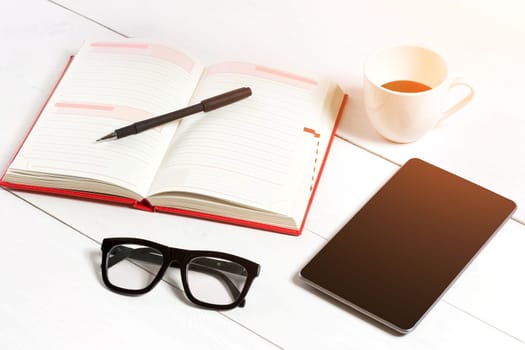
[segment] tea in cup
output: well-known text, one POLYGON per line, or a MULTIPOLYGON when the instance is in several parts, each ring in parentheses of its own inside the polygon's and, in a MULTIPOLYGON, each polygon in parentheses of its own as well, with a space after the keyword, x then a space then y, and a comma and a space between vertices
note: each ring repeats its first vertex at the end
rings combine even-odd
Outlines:
POLYGON ((449 79, 447 65, 444 59, 434 51, 422 47, 412 46, 399 46, 386 49, 371 56, 366 62, 364 72, 364 101, 367 114, 372 124, 381 135, 389 140, 400 143, 406 143, 416 141, 437 124, 467 104, 474 97, 474 89, 468 82, 461 78, 449 79), (444 111, 444 101, 450 89, 460 85, 468 87, 469 92, 451 107, 444 111))

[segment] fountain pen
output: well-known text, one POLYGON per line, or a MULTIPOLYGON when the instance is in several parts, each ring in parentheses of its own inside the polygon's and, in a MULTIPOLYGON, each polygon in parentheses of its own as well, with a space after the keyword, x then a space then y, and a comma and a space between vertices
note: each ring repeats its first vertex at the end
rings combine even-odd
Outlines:
POLYGON ((136 134, 141 132, 158 126, 202 111, 207 112, 233 103, 252 95, 251 89, 247 87, 242 87, 201 101, 201 102, 176 111, 134 123, 130 125, 117 129, 95 141, 112 140, 117 139, 136 134))

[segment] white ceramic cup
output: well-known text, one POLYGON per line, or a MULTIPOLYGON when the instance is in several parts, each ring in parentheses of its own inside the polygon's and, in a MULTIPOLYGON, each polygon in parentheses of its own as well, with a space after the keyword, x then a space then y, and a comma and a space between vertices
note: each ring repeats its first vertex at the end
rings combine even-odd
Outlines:
POLYGON ((367 114, 371 122, 378 132, 387 139, 399 143, 415 142, 439 122, 466 105, 474 97, 474 88, 462 78, 449 79, 447 65, 444 59, 434 51, 422 47, 412 46, 398 46, 383 50, 371 56, 365 64, 364 73, 364 101, 367 114), (396 80, 409 80, 424 84, 432 89, 420 92, 399 92, 382 87, 382 85, 396 80), (459 85, 463 85, 469 89, 469 93, 458 101, 451 107, 444 111, 444 104, 445 98, 450 89, 459 85))

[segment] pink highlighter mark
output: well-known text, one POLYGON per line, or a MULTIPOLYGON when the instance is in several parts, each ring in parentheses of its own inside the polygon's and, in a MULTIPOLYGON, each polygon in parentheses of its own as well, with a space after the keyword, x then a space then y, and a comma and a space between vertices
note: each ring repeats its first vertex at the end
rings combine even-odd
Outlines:
POLYGON ((55 107, 59 108, 80 109, 100 110, 103 111, 110 111, 114 110, 114 106, 104 105, 93 104, 79 103, 57 102, 56 104, 55 102, 55 107))
POLYGON ((55 103, 56 112, 60 114, 65 114, 73 116, 88 116, 122 120, 130 122, 134 122, 149 118, 153 116, 152 114, 143 110, 125 106, 114 106, 97 104, 62 102, 55 103))
POLYGON ((89 45, 92 47, 92 52, 99 53, 122 54, 141 55, 153 57, 173 63, 180 67, 187 72, 191 72, 195 63, 189 56, 179 51, 162 45, 138 43, 102 42, 96 42, 89 45))
POLYGON ((315 80, 294 74, 262 66, 252 64, 235 62, 227 62, 213 65, 206 70, 206 75, 211 75, 221 73, 243 74, 250 75, 283 83, 306 89, 310 89, 319 83, 315 80))
POLYGON ((154 57, 175 63, 186 71, 191 72, 194 66, 194 61, 190 57, 183 53, 174 49, 165 46, 157 45, 151 45, 151 55, 154 57))
POLYGON ((299 81, 304 83, 313 85, 317 85, 317 81, 304 77, 290 73, 270 68, 262 66, 256 66, 256 70, 262 72, 274 75, 283 77, 289 79, 299 81))

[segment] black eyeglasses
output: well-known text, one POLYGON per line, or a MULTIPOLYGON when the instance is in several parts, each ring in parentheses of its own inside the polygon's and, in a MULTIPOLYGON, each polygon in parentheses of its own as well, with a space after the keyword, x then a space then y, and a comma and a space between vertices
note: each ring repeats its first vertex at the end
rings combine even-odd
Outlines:
POLYGON ((259 274, 260 268, 258 264, 243 258, 230 254, 212 251, 203 251, 187 250, 165 246, 151 241, 135 238, 105 238, 102 243, 102 275, 105 285, 111 290, 122 294, 135 295, 147 293, 160 281, 168 267, 180 268, 184 292, 191 302, 204 307, 223 310, 233 308, 238 306, 243 307, 245 303, 245 297, 254 279, 259 274))

